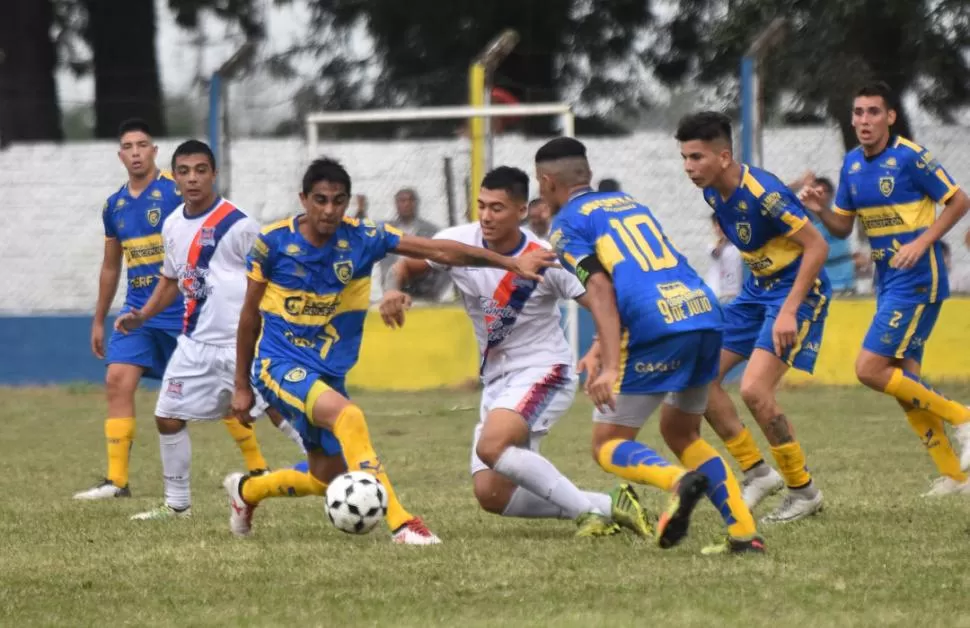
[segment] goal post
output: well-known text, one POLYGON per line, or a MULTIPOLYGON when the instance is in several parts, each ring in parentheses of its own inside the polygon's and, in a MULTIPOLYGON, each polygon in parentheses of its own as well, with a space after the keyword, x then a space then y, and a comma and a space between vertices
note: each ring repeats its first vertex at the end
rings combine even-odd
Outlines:
POLYGON ((761 62, 767 52, 781 42, 786 24, 786 20, 780 16, 774 20, 753 40, 742 59, 740 68, 741 134, 741 155, 744 162, 760 167, 764 165, 763 132, 763 94, 760 71, 761 62))
MULTIPOLYGON (((305 127, 308 159, 315 159, 320 155, 321 145, 320 127, 328 125, 397 122, 403 123, 432 120, 459 120, 488 119, 506 117, 550 116, 558 118, 560 135, 572 137, 575 133, 575 116, 571 106, 565 103, 549 102, 524 104, 472 106, 466 105, 322 112, 308 114, 305 120, 305 127)), ((566 303, 565 328, 569 342, 577 358, 579 349, 579 327, 578 308, 575 301, 571 300, 566 303)), ((480 181, 471 180, 471 184, 477 191, 480 181)))

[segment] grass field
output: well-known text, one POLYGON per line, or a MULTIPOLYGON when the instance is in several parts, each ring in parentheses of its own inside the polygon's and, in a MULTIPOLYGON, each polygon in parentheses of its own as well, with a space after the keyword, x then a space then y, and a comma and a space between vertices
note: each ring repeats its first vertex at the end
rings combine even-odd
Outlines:
MULTIPOLYGON (((364 537, 349 537, 328 526, 321 498, 269 500, 256 512, 254 537, 245 541, 230 537, 221 478, 241 466, 241 458, 221 424, 194 426, 193 519, 174 522, 129 522, 128 515, 160 502, 161 485, 157 438, 149 418, 155 395, 141 392, 138 435, 133 450, 132 499, 77 504, 69 496, 97 480, 103 467, 102 400, 99 388, 0 389, 0 454, 4 457, 0 509, 0 625, 41 625, 452 626, 892 626, 969 626, 970 499, 926 501, 919 497, 932 475, 931 463, 899 410, 887 398, 859 389, 792 389, 781 395, 827 501, 823 515, 786 527, 762 528, 769 547, 766 557, 702 557, 698 550, 720 534, 719 519, 707 504, 698 511, 690 538, 666 553, 629 535, 597 540, 575 539, 570 522, 510 520, 478 511, 467 474, 470 434, 478 413, 476 393, 368 394, 357 397, 369 417, 373 438, 406 505, 425 518, 445 544, 433 548, 393 547, 384 528, 364 537)), ((613 483, 589 458, 589 406, 582 399, 548 437, 543 451, 581 486, 608 489, 613 483)), ((281 467, 297 461, 294 445, 262 420, 257 430, 270 463, 281 467)), ((660 446, 655 421, 643 431, 647 442, 660 446)), ((957 398, 970 399, 970 387, 947 387, 957 398)), ((654 509, 663 502, 655 492, 642 491, 654 509)))

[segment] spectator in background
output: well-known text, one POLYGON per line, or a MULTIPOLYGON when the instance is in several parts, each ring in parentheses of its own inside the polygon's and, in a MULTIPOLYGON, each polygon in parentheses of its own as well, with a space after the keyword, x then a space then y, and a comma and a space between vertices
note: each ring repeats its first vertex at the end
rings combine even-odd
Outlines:
MULTIPOLYGON (((437 226, 418 217, 418 195, 413 188, 402 188, 394 195, 396 218, 385 223, 408 235, 431 238, 440 230, 437 226)), ((432 271, 399 289, 417 300, 437 301, 451 284, 447 274, 439 271, 432 271)), ((389 255, 380 263, 381 285, 384 290, 388 290, 388 281, 391 269, 400 257, 395 255, 389 255)))
POLYGON ((599 181, 597 192, 617 192, 621 191, 620 183, 616 180, 611 178, 606 178, 599 181))
MULTIPOLYGON (((829 247, 829 253, 824 267, 832 285, 833 294, 851 294, 856 292, 856 264, 850 240, 834 237, 813 212, 806 212, 813 223, 823 236, 829 247)), ((834 199, 835 189, 833 182, 825 177, 816 177, 813 172, 808 171, 796 182, 788 186, 797 193, 806 188, 813 188, 818 192, 825 207, 831 207, 834 199)))
POLYGON ((548 204, 541 198, 536 198, 529 202, 528 207, 527 223, 530 230, 539 238, 544 240, 548 239, 551 223, 552 213, 548 204))
POLYGON ((716 216, 711 215, 715 238, 715 243, 711 251, 712 264, 705 277, 705 281, 711 288, 721 303, 726 303, 734 299, 741 291, 743 280, 743 261, 740 251, 727 239, 722 230, 716 216))
MULTIPOLYGON (((961 293, 965 294, 970 292, 970 267, 965 263, 959 264, 954 268, 951 262, 950 248, 946 243, 942 243, 944 248, 944 258, 949 271, 950 285, 951 292, 961 293)), ((970 230, 969 228, 964 237, 964 243, 967 249, 970 250, 970 230)))

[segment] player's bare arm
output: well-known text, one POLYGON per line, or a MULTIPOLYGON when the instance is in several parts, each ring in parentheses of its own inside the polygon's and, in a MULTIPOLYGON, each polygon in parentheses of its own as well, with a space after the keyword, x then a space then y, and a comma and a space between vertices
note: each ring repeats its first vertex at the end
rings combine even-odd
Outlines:
POLYGON ((516 257, 506 256, 484 248, 471 246, 454 241, 403 235, 394 252, 409 257, 428 260, 447 266, 485 266, 499 268, 516 274, 526 279, 542 282, 542 276, 538 273, 541 269, 557 266, 555 253, 551 250, 539 249, 516 257))
POLYGON ((105 238, 103 259, 99 279, 99 286, 95 314, 92 324, 91 337, 91 346, 93 354, 100 359, 104 359, 105 355, 104 344, 104 326, 107 314, 116 294, 118 285, 122 270, 122 255, 123 251, 120 241, 116 238, 105 238))
POLYGON ((587 386, 587 391, 593 402, 601 409, 608 407, 615 410, 615 397, 614 388, 619 376, 621 333, 621 324, 613 284, 606 272, 593 272, 587 279, 586 286, 585 305, 591 313, 597 330, 600 355, 600 372, 587 386))
POLYGON ((388 278, 389 289, 384 292, 379 310, 383 321, 389 328, 403 327, 405 318, 405 312, 411 307, 412 301, 411 297, 402 291, 400 287, 428 272, 431 268, 424 260, 408 258, 401 258, 392 268, 388 278))
POLYGON ((780 310, 773 329, 773 339, 776 355, 781 356, 784 350, 796 343, 798 333, 797 316, 798 309, 815 283, 827 259, 829 247, 822 235, 811 222, 806 222, 803 226, 787 237, 802 246, 803 250, 801 263, 789 294, 780 310))
MULTIPOLYGON (((601 367, 601 348, 598 337, 594 336, 592 343, 584 356, 578 361, 576 369, 578 373, 587 373, 586 385, 585 389, 588 395, 588 385, 599 375, 601 367)), ((587 310, 591 310, 590 298, 588 291, 574 300, 587 310)))
POLYGON ((798 196, 805 208, 814 213, 821 221, 832 235, 841 239, 847 238, 852 232, 855 218, 854 214, 848 215, 837 213, 823 204, 821 192, 810 186, 802 189, 798 196))
POLYGON ((970 209, 970 198, 963 189, 957 189, 944 204, 943 210, 937 219, 929 228, 913 241, 902 246, 892 257, 889 262, 890 266, 900 269, 907 269, 913 267, 933 244, 949 232, 952 227, 957 224, 970 209))
POLYGON ((159 280, 149 300, 141 310, 132 310, 119 317, 115 322, 114 328, 123 333, 139 328, 147 321, 173 304, 179 296, 178 280, 163 275, 159 275, 159 280))
POLYGON ((265 293, 267 284, 249 278, 247 285, 247 289, 241 312, 237 331, 235 384, 235 390, 232 402, 232 411, 242 424, 248 424, 252 422, 250 411, 254 403, 254 396, 250 382, 250 374, 256 346, 261 328, 261 316, 259 310, 259 305, 265 293))

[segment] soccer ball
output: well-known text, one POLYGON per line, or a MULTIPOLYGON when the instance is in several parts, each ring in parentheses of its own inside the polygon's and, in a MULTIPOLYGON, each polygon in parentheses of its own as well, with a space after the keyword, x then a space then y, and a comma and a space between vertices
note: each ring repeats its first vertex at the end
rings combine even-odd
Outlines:
POLYGON ((354 534, 365 534, 374 528, 387 512, 388 502, 386 490, 374 476, 364 472, 352 471, 339 476, 330 484, 326 493, 326 503, 328 517, 335 527, 344 532, 354 534))

